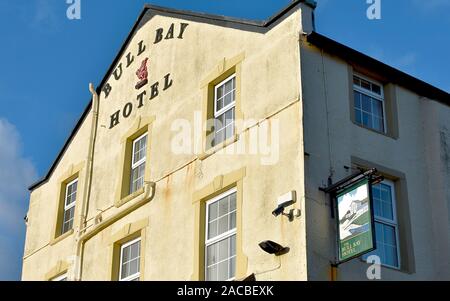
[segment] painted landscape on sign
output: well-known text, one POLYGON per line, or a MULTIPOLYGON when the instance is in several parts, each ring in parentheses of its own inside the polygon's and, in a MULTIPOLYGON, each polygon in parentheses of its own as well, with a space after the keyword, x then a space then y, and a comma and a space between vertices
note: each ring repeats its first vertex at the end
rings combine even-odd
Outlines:
POLYGON ((370 230, 370 226, 369 197, 367 185, 363 185, 345 194, 338 198, 339 214, 339 220, 340 240, 346 240, 368 231, 370 230))

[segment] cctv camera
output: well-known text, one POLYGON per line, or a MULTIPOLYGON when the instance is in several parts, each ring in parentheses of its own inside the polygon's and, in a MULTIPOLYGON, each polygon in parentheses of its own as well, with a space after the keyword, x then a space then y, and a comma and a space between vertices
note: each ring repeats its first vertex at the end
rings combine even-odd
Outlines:
POLYGON ((271 213, 276 217, 283 213, 284 211, 284 206, 279 206, 271 213))

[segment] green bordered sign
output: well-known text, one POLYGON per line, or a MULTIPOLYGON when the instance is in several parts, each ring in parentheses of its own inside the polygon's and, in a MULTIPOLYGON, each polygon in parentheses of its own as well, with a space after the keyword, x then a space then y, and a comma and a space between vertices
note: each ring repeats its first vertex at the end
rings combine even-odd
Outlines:
POLYGON ((373 251, 376 247, 375 242, 375 237, 373 211, 371 190, 371 183, 367 178, 349 187, 342 191, 337 193, 336 197, 337 203, 337 210, 339 259, 339 263, 345 262, 369 252, 373 251))

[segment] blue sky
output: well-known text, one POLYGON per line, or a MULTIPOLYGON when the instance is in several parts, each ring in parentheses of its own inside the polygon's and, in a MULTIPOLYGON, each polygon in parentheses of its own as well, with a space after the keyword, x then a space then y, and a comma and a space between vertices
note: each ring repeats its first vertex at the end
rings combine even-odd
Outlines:
MULTIPOLYGON (((153 1, 137 0, 81 0, 81 20, 70 20, 66 18, 67 0, 0 0, 0 56, 1 60, 0 85, 0 280, 15 280, 20 278, 21 262, 25 227, 23 221, 28 205, 28 194, 26 186, 44 174, 56 156, 90 98, 88 82, 99 83, 145 3, 250 19, 266 19, 291 1, 289 0, 192 0, 157 0, 153 1)), ((450 68, 450 34, 450 0, 382 0, 381 20, 370 20, 365 16, 368 5, 365 0, 318 0, 316 15, 317 31, 428 82, 446 91, 450 91, 450 79, 447 75, 450 68)))

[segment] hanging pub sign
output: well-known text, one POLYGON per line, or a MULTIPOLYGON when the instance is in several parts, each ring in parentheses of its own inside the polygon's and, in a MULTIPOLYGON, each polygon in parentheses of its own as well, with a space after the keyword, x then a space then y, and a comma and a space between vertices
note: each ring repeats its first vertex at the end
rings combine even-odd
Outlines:
POLYGON ((340 193, 336 195, 337 205, 337 221, 339 257, 339 262, 344 262, 374 250, 375 248, 375 241, 371 191, 371 184, 367 178, 358 182, 340 193))
POLYGON ((336 217, 337 225, 337 232, 338 258, 336 265, 343 263, 355 258, 359 257, 376 249, 376 245, 372 195, 372 185, 382 180, 382 176, 375 176, 376 169, 372 169, 367 171, 362 171, 356 174, 346 178, 327 188, 321 188, 322 191, 329 193, 332 201, 332 216, 336 217))

